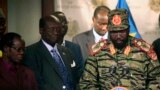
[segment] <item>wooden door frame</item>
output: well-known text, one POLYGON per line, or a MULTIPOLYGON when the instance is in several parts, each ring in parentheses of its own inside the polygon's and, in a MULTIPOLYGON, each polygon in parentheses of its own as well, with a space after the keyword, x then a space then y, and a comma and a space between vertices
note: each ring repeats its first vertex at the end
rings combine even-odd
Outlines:
POLYGON ((54 10, 54 0, 41 0, 42 10, 42 17, 52 14, 52 13, 54 10))

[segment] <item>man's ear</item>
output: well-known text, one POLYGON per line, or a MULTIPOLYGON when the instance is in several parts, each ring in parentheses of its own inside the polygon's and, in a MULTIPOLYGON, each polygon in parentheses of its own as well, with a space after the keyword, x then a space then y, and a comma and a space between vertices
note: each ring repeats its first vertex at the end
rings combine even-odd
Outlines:
POLYGON ((92 21, 94 22, 95 21, 95 17, 92 17, 92 21))
POLYGON ((93 26, 95 23, 96 25, 96 17, 92 17, 93 26))

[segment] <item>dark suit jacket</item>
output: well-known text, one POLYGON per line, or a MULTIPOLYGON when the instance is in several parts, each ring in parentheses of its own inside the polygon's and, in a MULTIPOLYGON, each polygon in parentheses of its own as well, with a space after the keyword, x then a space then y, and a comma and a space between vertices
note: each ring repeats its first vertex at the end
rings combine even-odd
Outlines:
POLYGON ((78 83, 81 76, 84 68, 84 60, 83 59, 80 47, 78 44, 75 44, 75 43, 65 40, 65 47, 69 48, 75 57, 75 62, 78 63, 79 66, 78 66, 79 67, 79 70, 80 70, 79 72, 75 71, 75 73, 74 73, 74 78, 76 79, 77 83, 78 83), (80 72, 80 71, 82 71, 80 72))
MULTIPOLYGON (((63 81, 60 75, 59 75, 57 67, 54 66, 56 66, 50 53, 46 47, 42 42, 43 41, 40 41, 32 45, 27 47, 25 53, 24 64, 31 68, 35 73, 37 81, 38 81, 39 89, 40 90, 62 90, 63 85, 63 81)), ((74 65, 73 66, 74 58, 69 49, 59 45, 57 45, 57 48, 69 72, 69 76, 75 81, 73 77, 74 71, 79 71, 78 63, 77 63, 74 65)), ((74 81, 73 83, 75 83, 74 81)))
POLYGON ((83 58, 85 61, 88 57, 90 53, 91 46, 95 43, 93 32, 93 30, 90 30, 79 34, 74 37, 73 36, 72 42, 76 43, 77 44, 81 47, 81 51, 83 56, 83 58))

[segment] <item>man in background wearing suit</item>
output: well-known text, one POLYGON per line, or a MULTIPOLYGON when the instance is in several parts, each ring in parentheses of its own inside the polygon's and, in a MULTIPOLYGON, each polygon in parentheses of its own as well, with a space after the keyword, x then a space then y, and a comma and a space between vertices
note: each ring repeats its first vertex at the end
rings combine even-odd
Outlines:
POLYGON ((39 31, 41 36, 41 40, 38 42, 27 47, 26 50, 24 59, 24 64, 31 68, 35 73, 37 81, 38 81, 39 90, 75 90, 76 87, 75 82, 76 82, 73 77, 73 73, 76 69, 77 73, 79 70, 78 63, 75 62, 75 59, 69 49, 57 44, 57 43, 61 37, 62 33, 62 25, 57 17, 53 15, 49 15, 51 16, 42 17, 40 20, 39 25, 40 29, 39 31), (56 51, 56 56, 55 54, 56 51), (57 63, 60 62, 62 63, 57 63))
POLYGON ((94 14, 92 19, 93 21, 93 28, 90 30, 79 34, 74 37, 73 37, 72 41, 75 43, 79 44, 80 45, 83 57, 83 58, 85 61, 87 57, 91 54, 90 49, 91 51, 91 46, 95 43, 99 42, 99 40, 103 39, 107 39, 108 35, 107 30, 108 32, 107 28, 108 20, 108 15, 110 11, 110 9, 106 6, 99 6, 95 9, 94 14))
POLYGON ((64 36, 67 34, 68 28, 68 24, 67 19, 64 13, 60 11, 56 11, 51 15, 54 15, 59 18, 60 21, 62 25, 62 31, 63 33, 61 38, 58 42, 58 44, 59 44, 68 48, 72 51, 73 54, 76 59, 75 62, 79 63, 79 72, 75 71, 73 72, 76 72, 72 74, 74 74, 74 76, 75 79, 78 85, 79 81, 79 80, 82 74, 84 66, 84 62, 81 52, 80 46, 79 45, 67 40, 64 40, 64 36))

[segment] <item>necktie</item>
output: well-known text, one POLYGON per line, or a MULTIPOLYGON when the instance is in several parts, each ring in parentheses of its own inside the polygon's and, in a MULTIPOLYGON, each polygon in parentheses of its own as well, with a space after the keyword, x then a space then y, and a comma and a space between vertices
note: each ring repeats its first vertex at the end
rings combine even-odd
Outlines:
POLYGON ((72 90, 71 86, 72 84, 71 83, 71 79, 69 78, 67 69, 62 61, 60 57, 56 51, 55 49, 51 50, 52 54, 52 55, 55 60, 54 60, 58 68, 59 72, 59 73, 61 76, 63 80, 65 88, 62 89, 68 90, 72 90))

